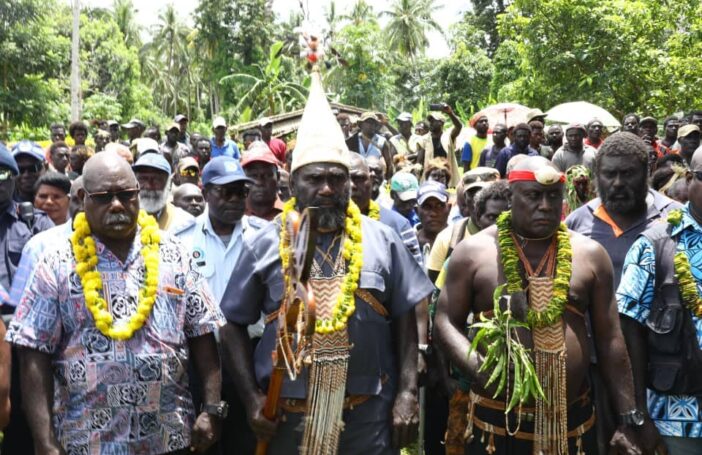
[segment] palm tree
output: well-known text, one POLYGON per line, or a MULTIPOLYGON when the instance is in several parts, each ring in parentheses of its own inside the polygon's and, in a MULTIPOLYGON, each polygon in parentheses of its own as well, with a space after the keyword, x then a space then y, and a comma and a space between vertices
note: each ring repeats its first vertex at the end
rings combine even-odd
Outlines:
POLYGON ((372 6, 368 4, 365 0, 358 0, 353 6, 350 13, 346 15, 341 16, 341 19, 346 19, 351 21, 353 25, 358 26, 366 22, 375 22, 372 6))
POLYGON ((188 46, 188 37, 191 30, 179 19, 173 4, 169 4, 159 15, 159 22, 154 26, 152 42, 146 45, 144 50, 147 57, 144 66, 146 70, 153 78, 156 87, 164 91, 160 93, 155 91, 155 95, 161 99, 161 107, 166 112, 172 112, 174 116, 182 106, 190 113, 190 90, 192 82, 191 73, 191 64, 188 46), (187 83, 187 90, 183 89, 187 83))
POLYGON ((123 35, 125 44, 129 47, 133 47, 140 48, 142 44, 140 38, 138 26, 135 19, 135 15, 138 11, 134 6, 132 0, 113 0, 113 13, 114 19, 123 35))
POLYGON ((385 30, 388 36, 388 43, 390 48, 405 57, 412 59, 423 52, 429 44, 427 32, 431 30, 436 30, 443 34, 443 30, 431 15, 442 6, 436 6, 434 0, 395 0, 390 10, 381 12, 381 15, 388 16, 390 20, 385 30))

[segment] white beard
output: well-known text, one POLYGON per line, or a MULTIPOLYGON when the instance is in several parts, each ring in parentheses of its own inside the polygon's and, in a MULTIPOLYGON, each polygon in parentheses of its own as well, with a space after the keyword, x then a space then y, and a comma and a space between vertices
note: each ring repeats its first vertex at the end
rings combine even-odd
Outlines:
POLYGON ((148 214, 155 214, 162 210, 166 205, 169 197, 170 189, 170 184, 167 184, 165 189, 161 191, 153 190, 141 190, 139 195, 140 205, 141 209, 145 210, 148 214))

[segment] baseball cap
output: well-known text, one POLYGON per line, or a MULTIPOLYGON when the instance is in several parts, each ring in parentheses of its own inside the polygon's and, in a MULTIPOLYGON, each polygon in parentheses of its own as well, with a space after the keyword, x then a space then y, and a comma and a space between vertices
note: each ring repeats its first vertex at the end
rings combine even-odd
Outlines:
POLYGON ((544 120, 546 118, 546 114, 544 112, 537 108, 533 108, 528 111, 525 118, 526 118, 526 123, 528 123, 536 119, 544 120))
POLYGON ((464 185, 469 185, 473 183, 480 182, 491 182, 499 180, 500 176, 499 171, 496 169, 488 167, 476 167, 464 173, 462 179, 464 185))
POLYGON ((158 143, 154 139, 150 138, 138 138, 136 142, 137 144, 137 154, 140 156, 145 153, 151 152, 160 153, 160 149, 158 143))
POLYGON ((43 149, 39 145, 32 141, 28 140, 20 140, 12 149, 12 155, 15 159, 21 155, 28 156, 36 160, 41 161, 45 161, 45 154, 43 149))
POLYGON ((697 125, 691 124, 689 124, 682 127, 678 130, 678 139, 684 137, 685 137, 694 132, 700 133, 700 129, 697 125))
POLYGON ((273 123, 271 119, 268 117, 264 117, 259 120, 259 127, 263 127, 269 124, 271 124, 273 123))
POLYGON ((227 123, 225 119, 223 117, 219 116, 213 120, 213 128, 224 127, 226 128, 227 127, 227 123))
POLYGON ((639 125, 643 125, 645 123, 652 123, 657 126, 658 122, 657 121, 654 117, 648 116, 646 117, 645 117, 640 120, 639 125))
POLYGON ((0 143, 0 166, 4 166, 10 169, 13 175, 15 176, 19 174, 18 166, 17 166, 16 162, 10 152, 4 144, 0 143))
POLYGON ((221 156, 213 159, 208 162, 203 169, 202 174, 202 181, 203 185, 213 184, 218 185, 222 185, 238 181, 242 181, 250 183, 254 183, 254 181, 246 176, 242 167, 238 160, 231 157, 221 156))
POLYGON ((171 167, 165 157, 159 153, 146 153, 142 155, 132 167, 135 172, 142 168, 150 168, 171 174, 171 167))
POLYGON ((256 141, 251 144, 249 149, 245 153, 244 157, 242 158, 241 165, 243 167, 255 162, 261 162, 271 164, 278 166, 279 162, 268 146, 263 141, 256 141))
POLYGON ((198 169, 199 169, 199 163, 194 158, 190 156, 188 156, 181 158, 178 162, 177 167, 178 171, 189 168, 194 167, 198 169))
POLYGON ((189 120, 188 117, 182 114, 179 114, 174 117, 174 122, 179 123, 184 120, 187 121, 189 120))
POLYGON ((587 134, 587 130, 586 129, 582 124, 576 123, 570 123, 565 129, 565 131, 566 135, 568 131, 572 129, 576 129, 581 130, 583 134, 587 134))
POLYGON ((406 172, 398 172, 391 178, 391 190, 398 194, 398 196, 402 201, 406 201, 417 198, 419 186, 417 178, 413 174, 406 172))
POLYGON ((127 123, 122 125, 123 128, 128 129, 136 127, 144 127, 145 125, 143 122, 138 119, 134 118, 133 118, 127 123))
POLYGON ((180 131, 180 125, 176 122, 174 122, 169 125, 169 126, 165 131, 167 132, 172 130, 175 129, 179 131, 180 131))
POLYGON ((443 114, 439 112, 431 112, 427 115, 427 119, 432 120, 432 119, 435 120, 443 122, 445 122, 445 118, 443 114))
POLYGON ((368 111, 362 114, 359 119, 359 123, 368 120, 374 120, 375 122, 379 122, 379 120, 377 116, 374 112, 368 111))
POLYGON ((407 112, 401 112, 396 118, 397 121, 407 122, 411 122, 413 119, 411 114, 407 112))
POLYGON ((447 203, 449 195, 444 184, 434 181, 426 181, 419 187, 418 194, 418 204, 421 205, 427 200, 432 197, 437 199, 443 203, 447 203))

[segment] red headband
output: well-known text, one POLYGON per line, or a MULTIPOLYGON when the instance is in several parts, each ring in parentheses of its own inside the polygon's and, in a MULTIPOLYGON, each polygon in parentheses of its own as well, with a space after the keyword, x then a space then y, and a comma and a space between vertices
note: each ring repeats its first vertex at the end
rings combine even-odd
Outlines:
POLYGON ((564 183, 566 180, 565 174, 561 173, 550 167, 547 167, 540 169, 535 172, 523 170, 514 170, 509 173, 508 178, 509 183, 524 181, 535 181, 544 185, 551 185, 557 183, 564 183))

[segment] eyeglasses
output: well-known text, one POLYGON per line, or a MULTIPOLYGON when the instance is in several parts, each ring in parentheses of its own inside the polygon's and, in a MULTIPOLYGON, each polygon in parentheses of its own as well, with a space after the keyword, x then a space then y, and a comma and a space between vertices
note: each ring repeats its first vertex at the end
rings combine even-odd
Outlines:
POLYGON ((194 177, 198 175, 198 170, 194 168, 186 168, 180 170, 180 176, 185 177, 194 177))
POLYGON ((216 194, 221 198, 227 200, 231 200, 235 196, 239 199, 243 199, 247 197, 249 193, 249 189, 247 186, 240 185, 236 186, 214 186, 213 189, 216 194))
POLYGON ((692 172, 697 180, 700 181, 702 181, 702 171, 692 171, 692 172))
POLYGON ((24 166, 18 167, 19 175, 27 173, 31 174, 40 172, 42 168, 43 167, 41 163, 35 163, 37 164, 26 166, 24 166))
POLYGON ((91 199, 97 203, 102 205, 106 205, 111 203, 115 197, 123 204, 128 204, 126 203, 132 202, 136 199, 141 189, 137 188, 113 192, 99 192, 91 193, 86 191, 86 193, 91 199))
POLYGON ((2 169, 1 171, 0 169, 0 181, 5 181, 9 180, 12 176, 12 172, 11 171, 6 169, 2 169))

